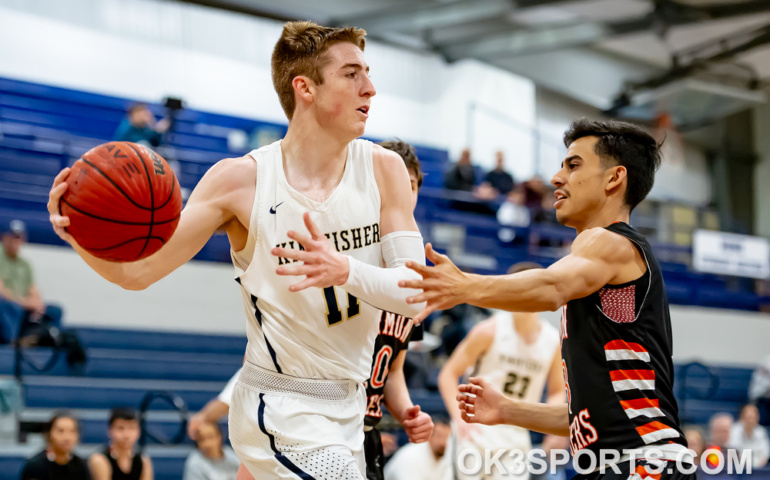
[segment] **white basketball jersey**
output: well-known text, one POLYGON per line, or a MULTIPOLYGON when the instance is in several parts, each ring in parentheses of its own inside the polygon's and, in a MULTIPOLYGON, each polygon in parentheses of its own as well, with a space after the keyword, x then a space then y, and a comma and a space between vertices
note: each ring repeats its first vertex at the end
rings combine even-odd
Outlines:
POLYGON ((365 380, 369 377, 373 345, 377 330, 378 310, 348 294, 340 287, 319 288, 313 287, 292 294, 287 288, 305 277, 279 276, 275 273, 277 266, 291 264, 291 260, 275 257, 269 252, 275 247, 302 248, 286 236, 290 229, 307 235, 302 214, 309 212, 312 219, 338 251, 371 265, 382 266, 379 225, 381 201, 373 170, 371 141, 355 140, 349 144, 346 166, 340 183, 325 202, 317 202, 307 198, 289 185, 284 172, 280 141, 249 153, 257 165, 257 184, 246 247, 232 256, 248 319, 246 360, 267 369, 289 375, 308 378, 365 380))
MULTIPOLYGON (((486 379, 508 396, 530 402, 540 402, 556 350, 560 348, 559 334, 556 328, 541 320, 541 330, 537 339, 532 344, 527 344, 514 328, 512 313, 496 313, 492 320, 496 323, 493 343, 486 353, 481 356, 474 370, 473 376, 478 376, 486 379)), ((473 438, 474 443, 484 448, 530 448, 529 431, 519 427, 506 425, 487 426, 479 425, 479 430, 473 438)))

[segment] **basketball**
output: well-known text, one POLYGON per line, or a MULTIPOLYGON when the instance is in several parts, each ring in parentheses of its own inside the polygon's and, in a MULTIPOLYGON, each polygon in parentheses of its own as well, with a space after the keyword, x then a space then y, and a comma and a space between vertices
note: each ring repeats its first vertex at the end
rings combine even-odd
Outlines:
POLYGON ((115 262, 127 262, 139 260, 153 254, 165 244, 175 231, 180 217, 182 202, 180 187, 173 171, 165 160, 147 147, 129 142, 110 142, 98 146, 85 153, 73 166, 67 181, 69 187, 60 200, 60 213, 70 218, 70 225, 67 230, 83 248, 96 257, 115 262))

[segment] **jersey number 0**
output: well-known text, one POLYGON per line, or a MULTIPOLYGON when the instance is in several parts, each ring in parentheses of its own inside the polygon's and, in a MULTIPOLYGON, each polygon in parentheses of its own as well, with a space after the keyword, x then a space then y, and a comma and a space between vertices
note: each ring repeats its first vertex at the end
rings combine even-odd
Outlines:
MULTIPOLYGON (((327 310, 326 318, 329 326, 335 325, 343 321, 342 311, 340 309, 337 299, 335 287, 331 286, 323 289, 327 310)), ((348 302, 346 314, 346 319, 352 319, 360 313, 360 304, 358 298, 348 293, 347 298, 348 302)))

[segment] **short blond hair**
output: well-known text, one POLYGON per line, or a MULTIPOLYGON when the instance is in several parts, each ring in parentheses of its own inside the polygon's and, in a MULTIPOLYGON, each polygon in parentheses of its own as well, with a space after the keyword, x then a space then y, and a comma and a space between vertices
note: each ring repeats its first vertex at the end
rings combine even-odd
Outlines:
POLYGON ((281 105, 290 121, 296 108, 296 104, 292 82, 297 76, 307 76, 317 84, 323 84, 321 72, 326 63, 326 52, 329 47, 337 43, 347 42, 356 45, 363 51, 365 47, 365 40, 366 32, 362 29, 354 27, 335 28, 325 27, 309 21, 294 21, 285 23, 282 34, 273 51, 271 63, 272 80, 281 105))

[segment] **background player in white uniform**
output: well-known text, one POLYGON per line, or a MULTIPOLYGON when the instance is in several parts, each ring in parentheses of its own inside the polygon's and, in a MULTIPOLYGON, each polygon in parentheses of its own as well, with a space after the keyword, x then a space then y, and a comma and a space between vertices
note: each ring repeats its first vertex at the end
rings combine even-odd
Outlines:
MULTIPOLYGON (((476 325, 454 351, 440 372, 438 379, 439 388, 453 423, 454 435, 452 453, 455 478, 525 478, 529 477, 525 469, 518 477, 509 476, 493 468, 490 475, 483 475, 483 468, 479 476, 466 476, 458 469, 457 462, 462 460, 462 452, 467 449, 476 449, 484 459, 484 450, 521 450, 524 456, 531 449, 530 432, 520 427, 508 425, 487 426, 467 423, 462 420, 456 398, 460 378, 473 366, 472 376, 483 378, 495 385, 508 396, 532 402, 540 402, 545 387, 548 383, 548 403, 561 403, 565 401, 560 349, 560 341, 557 329, 539 318, 538 313, 514 313, 500 312, 476 325)), ((535 263, 523 262, 510 267, 509 274, 541 267, 535 263)), ((507 453, 501 459, 507 472, 512 470, 514 461, 507 453)))
POLYGON ((68 168, 58 174, 50 194, 48 209, 56 232, 73 247, 92 268, 108 280, 130 290, 145 289, 191 259, 219 228, 228 234, 233 260, 249 318, 246 363, 233 395, 230 417, 230 442, 254 478, 363 478, 363 420, 365 397, 361 384, 368 376, 378 308, 413 317, 420 309, 406 304, 397 284, 400 279, 416 277, 403 265, 408 259, 424 264, 422 240, 413 217, 408 173, 399 155, 355 138, 363 134, 374 90, 363 55, 365 31, 353 28, 337 29, 321 27, 310 22, 288 22, 273 52, 272 67, 274 85, 290 122, 285 139, 240 158, 223 160, 210 169, 192 192, 173 237, 156 254, 135 263, 114 263, 100 260, 84 251, 66 231, 70 219, 59 214, 58 203, 67 186, 68 168), (292 274, 306 278, 290 288, 292 274), (310 237, 294 232, 308 228, 310 237))

